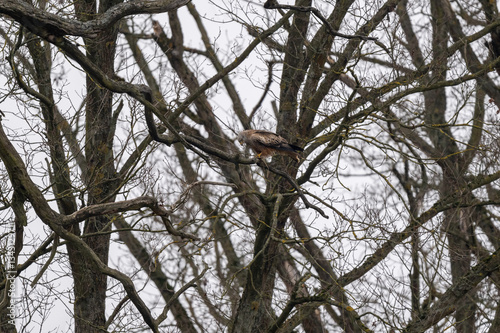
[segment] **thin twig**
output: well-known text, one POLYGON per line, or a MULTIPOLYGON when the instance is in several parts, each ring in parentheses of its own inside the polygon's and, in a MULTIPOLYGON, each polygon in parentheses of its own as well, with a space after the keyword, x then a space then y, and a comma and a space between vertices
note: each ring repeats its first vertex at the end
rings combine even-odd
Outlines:
POLYGON ((269 91, 272 83, 273 81, 273 65, 278 62, 276 61, 269 61, 267 62, 268 68, 268 81, 264 89, 261 97, 257 103, 252 110, 249 117, 248 118, 250 122, 257 111, 261 106, 269 91))

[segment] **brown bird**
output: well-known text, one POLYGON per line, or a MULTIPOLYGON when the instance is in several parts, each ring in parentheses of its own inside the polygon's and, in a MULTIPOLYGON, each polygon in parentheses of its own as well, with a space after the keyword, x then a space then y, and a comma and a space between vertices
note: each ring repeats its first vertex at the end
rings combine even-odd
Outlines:
POLYGON ((245 130, 240 132, 237 139, 241 144, 245 144, 253 150, 257 154, 256 158, 263 158, 277 154, 290 156, 300 163, 299 152, 303 151, 303 148, 290 144, 282 137, 272 132, 261 130, 245 130))

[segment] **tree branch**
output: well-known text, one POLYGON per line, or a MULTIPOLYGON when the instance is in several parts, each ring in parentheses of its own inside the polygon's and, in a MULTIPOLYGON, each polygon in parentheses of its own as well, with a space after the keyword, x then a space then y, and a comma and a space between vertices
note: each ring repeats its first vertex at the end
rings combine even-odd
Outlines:
POLYGON ((199 240, 199 238, 195 236, 175 229, 169 219, 170 212, 158 203, 156 199, 152 197, 143 196, 134 199, 117 202, 105 203, 88 206, 81 209, 72 214, 62 217, 61 225, 67 226, 84 221, 91 217, 128 211, 133 210, 139 210, 142 208, 147 207, 151 209, 153 213, 161 218, 168 232, 173 235, 194 240, 199 240))
POLYGON ((51 36, 56 37, 67 35, 90 37, 94 37, 99 33, 108 28, 122 18, 131 15, 161 13, 170 11, 183 6, 190 2, 190 0, 157 0, 151 1, 136 0, 120 3, 110 8, 95 19, 83 22, 78 20, 70 19, 64 17, 60 15, 54 14, 35 7, 28 2, 8 0, 0 2, 0 13, 9 16, 19 23, 27 28, 34 33, 46 39, 51 36))

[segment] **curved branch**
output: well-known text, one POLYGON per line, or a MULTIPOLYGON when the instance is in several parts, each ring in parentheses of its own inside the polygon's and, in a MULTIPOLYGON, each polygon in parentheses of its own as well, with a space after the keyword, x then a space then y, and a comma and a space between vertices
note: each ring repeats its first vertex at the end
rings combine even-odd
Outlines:
POLYGON ((170 215, 169 211, 159 204, 157 200, 152 197, 145 196, 118 202, 105 203, 88 206, 81 209, 72 214, 62 217, 61 222, 62 226, 66 226, 84 221, 91 217, 128 211, 133 210, 139 210, 146 207, 150 208, 154 214, 159 216, 162 220, 168 232, 173 235, 194 240, 198 240, 199 238, 195 236, 175 229, 170 221, 168 217, 170 215))
MULTIPOLYGON (((76 61, 93 80, 107 89, 116 93, 123 93, 127 94, 141 103, 145 106, 145 112, 146 120, 150 134, 154 140, 165 144, 170 145, 176 142, 181 142, 203 158, 208 162, 208 157, 196 150, 193 146, 218 157, 234 163, 247 164, 251 164, 252 160, 243 158, 238 154, 227 153, 218 149, 195 138, 182 135, 172 126, 170 122, 153 104, 151 89, 144 85, 136 85, 126 82, 112 79, 99 68, 74 44, 62 37, 55 38, 51 37, 49 41, 56 46, 72 59, 76 61), (153 117, 153 112, 167 128, 173 136, 161 135, 156 128, 153 117)), ((223 71, 218 73, 204 83, 180 105, 178 109, 171 114, 168 118, 173 120, 179 115, 197 98, 203 93, 240 64, 256 46, 260 43, 261 39, 270 35, 283 25, 284 21, 283 17, 279 22, 262 34, 251 43, 234 62, 225 67, 223 71)))
MULTIPOLYGON (((263 90, 261 97, 253 108, 249 116, 248 115, 249 122, 251 122, 255 114, 259 109, 267 96, 270 90, 271 85, 273 82, 273 67, 276 62, 277 64, 277 61, 267 61, 268 71, 268 80, 263 90)), ((246 128, 246 127, 243 129, 251 129, 250 127, 246 128)))
POLYGON ((185 5, 191 0, 163 0, 149 1, 137 0, 120 3, 112 7, 100 15, 96 19, 83 22, 78 20, 70 19, 39 9, 24 1, 14 1, 9 0, 0 2, 0 14, 5 14, 41 37, 46 38, 50 36, 62 36, 66 35, 79 36, 94 37, 100 32, 106 29, 128 15, 161 13, 170 11, 185 5))
POLYGON ((48 107, 52 107, 54 103, 49 98, 30 87, 28 85, 23 79, 17 68, 15 61, 15 57, 18 50, 21 47, 23 38, 23 28, 21 28, 18 35, 17 40, 7 58, 17 83, 26 93, 26 94, 30 95, 39 100, 48 107))
POLYGON ((42 277, 44 273, 48 268, 50 264, 54 258, 59 244, 59 238, 58 236, 54 234, 50 236, 53 237, 54 242, 53 243, 52 249, 50 253, 50 255, 46 262, 43 266, 40 271, 33 280, 30 285, 32 288, 37 285, 38 281, 42 277))

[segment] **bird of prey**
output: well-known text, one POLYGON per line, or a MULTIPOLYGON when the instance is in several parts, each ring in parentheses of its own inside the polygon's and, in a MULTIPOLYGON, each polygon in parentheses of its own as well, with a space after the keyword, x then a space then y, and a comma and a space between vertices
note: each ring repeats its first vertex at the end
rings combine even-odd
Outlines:
POLYGON ((282 137, 272 132, 261 130, 245 130, 240 132, 237 138, 241 145, 245 144, 253 150, 257 154, 256 158, 263 158, 277 154, 289 156, 300 162, 299 153, 304 150, 297 146, 290 144, 282 137))

